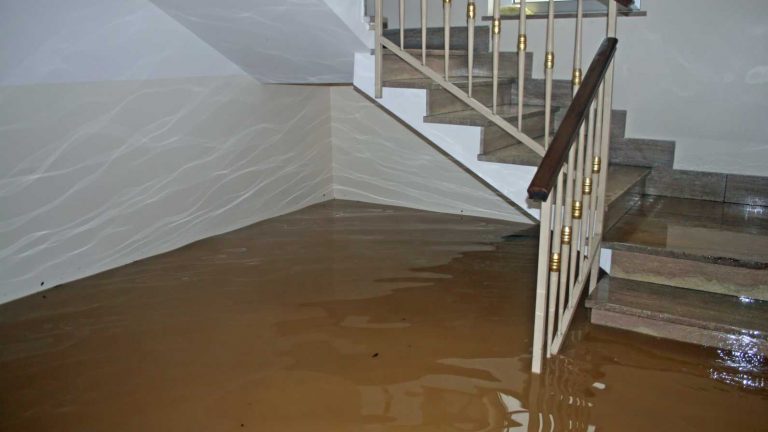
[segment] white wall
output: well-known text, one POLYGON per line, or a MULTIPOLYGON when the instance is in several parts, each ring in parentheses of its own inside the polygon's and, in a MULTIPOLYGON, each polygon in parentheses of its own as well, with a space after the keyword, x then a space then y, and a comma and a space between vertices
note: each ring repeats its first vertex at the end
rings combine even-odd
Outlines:
POLYGON ((194 241, 331 198, 330 91, 325 87, 261 85, 178 23, 144 0, 126 0, 122 2, 33 0, 23 2, 0 0, 0 39, 3 49, 0 78, 0 303, 71 280, 172 249, 194 241))
POLYGON ((474 178, 383 111, 349 87, 336 87, 331 90, 334 194, 338 198, 402 206, 449 213, 463 214, 524 222, 531 222, 521 212, 496 195, 474 178))
POLYGON ((328 6, 338 17, 358 38, 366 48, 370 49, 374 48, 375 38, 373 32, 369 30, 369 25, 366 20, 364 0, 323 0, 328 6))
POLYGON ((620 48, 618 77, 617 106, 629 111, 627 135, 673 140, 677 141, 676 168, 706 171, 759 175, 768 175, 768 31, 768 3, 764 0, 745 0, 734 2, 711 0, 643 0, 643 6, 648 12, 648 18, 622 20, 619 28, 620 48))

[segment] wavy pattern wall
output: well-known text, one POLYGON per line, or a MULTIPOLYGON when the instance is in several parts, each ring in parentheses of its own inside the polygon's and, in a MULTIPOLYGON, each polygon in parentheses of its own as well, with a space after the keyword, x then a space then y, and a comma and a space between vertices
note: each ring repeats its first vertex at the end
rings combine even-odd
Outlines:
POLYGON ((429 146, 349 88, 262 85, 257 79, 315 81, 350 80, 354 47, 365 47, 353 20, 344 24, 325 3, 344 9, 350 0, 316 0, 267 3, 225 0, 212 10, 209 2, 156 0, 168 9, 178 5, 175 17, 211 39, 205 41, 147 0, 105 2, 98 0, 31 0, 20 2, 0 0, 0 173, 0 303, 178 247, 337 196, 343 198, 518 220, 517 212, 429 146), (307 20, 324 37, 308 38, 304 31, 301 48, 290 54, 269 41, 282 36, 256 24, 270 15, 277 20, 307 20))
POLYGON ((386 113, 349 87, 334 87, 331 91, 333 113, 332 118, 334 191, 337 198, 349 199, 451 213, 463 214, 524 222, 531 222, 529 218, 495 194, 477 180, 386 113))
POLYGON ((0 302, 181 246, 194 241, 331 198, 331 168, 329 94, 328 88, 260 85, 247 76, 7 87, 0 89, 0 231, 0 302))

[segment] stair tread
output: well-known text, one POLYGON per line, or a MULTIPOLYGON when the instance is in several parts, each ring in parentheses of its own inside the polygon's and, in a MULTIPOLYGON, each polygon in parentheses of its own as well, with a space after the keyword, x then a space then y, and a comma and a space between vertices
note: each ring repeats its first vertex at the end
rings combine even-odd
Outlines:
POLYGON ((651 173, 651 168, 611 164, 608 169, 608 179, 606 185, 606 206, 608 206, 634 187, 638 183, 651 173))
MULTIPOLYGON (((438 89, 443 87, 429 78, 402 78, 383 81, 383 86, 393 88, 433 89, 438 89)), ((493 82, 492 78, 482 77, 473 77, 473 87, 487 86, 491 86, 493 82)), ((464 88, 468 86, 468 77, 464 76, 456 76, 449 79, 451 83, 459 87, 464 88)), ((501 77, 498 84, 508 84, 515 83, 516 79, 512 77, 501 77)))
POLYGON ((755 269, 768 270, 768 207, 764 207, 667 197, 644 196, 606 233, 605 244, 608 248, 697 261, 755 269))
POLYGON ((586 307, 692 327, 741 336, 747 334, 763 340, 768 340, 768 302, 764 301, 741 299, 737 297, 624 279, 605 277, 587 299, 586 307))
MULTIPOLYGON (((606 194, 606 206, 608 206, 630 190, 651 172, 650 168, 611 164, 609 167, 606 194)), ((498 149, 478 156, 479 160, 487 162, 504 163, 518 165, 537 166, 541 163, 542 157, 523 144, 517 144, 498 149)), ((542 137, 535 140, 543 145, 544 140, 542 137)))
MULTIPOLYGON (((452 26, 450 34, 451 38, 451 47, 461 48, 466 49, 468 42, 468 28, 466 25, 462 26, 452 26)), ((427 47, 431 49, 440 49, 444 47, 444 27, 427 27, 427 47)), ((488 26, 478 25, 475 28, 475 46, 477 51, 489 51, 489 37, 490 29, 488 26)), ((405 48, 420 49, 422 45, 421 36, 422 31, 419 26, 418 28, 405 28, 405 48)), ((383 36, 395 43, 400 43, 400 28, 384 29, 383 36)))
MULTIPOLYGON (((487 162, 502 163, 515 165, 536 166, 540 164, 542 157, 528 147, 521 143, 518 143, 478 155, 478 160, 487 162)), ((539 137, 534 140, 543 146, 544 142, 544 137, 539 137)))
MULTIPOLYGON (((488 126, 494 124, 490 120, 480 113, 473 109, 445 113, 429 115, 424 117, 425 122, 462 125, 471 126, 488 126)), ((497 107, 497 114, 503 118, 508 119, 516 119, 518 111, 517 105, 501 105, 497 107)), ((537 105, 525 105, 523 108, 523 118, 544 114, 544 107, 537 105)))
MULTIPOLYGON (((442 49, 427 49, 426 52, 427 55, 444 56, 446 50, 442 49)), ((468 55, 468 49, 449 49, 449 55, 468 55)), ((405 51, 414 56, 419 57, 421 56, 421 49, 410 48, 406 48, 405 51)), ((382 55, 397 55, 393 51, 389 50, 384 50, 382 55)), ((476 55, 485 54, 489 54, 484 51, 482 52, 475 52, 476 55)))
MULTIPOLYGON (((492 58, 493 52, 474 50, 474 57, 476 61, 483 58, 492 58)), ((433 56, 444 57, 445 53, 445 49, 439 49, 431 48, 426 50, 427 56, 433 56)), ((468 56, 468 50, 464 48, 460 49, 448 49, 449 55, 464 56, 468 56)), ((406 48, 404 51, 420 59, 422 52, 421 48, 406 48)), ((500 58, 509 57, 516 58, 520 55, 516 52, 507 51, 499 52, 500 58)), ((382 54, 386 56, 398 55, 389 49, 385 49, 382 54)))

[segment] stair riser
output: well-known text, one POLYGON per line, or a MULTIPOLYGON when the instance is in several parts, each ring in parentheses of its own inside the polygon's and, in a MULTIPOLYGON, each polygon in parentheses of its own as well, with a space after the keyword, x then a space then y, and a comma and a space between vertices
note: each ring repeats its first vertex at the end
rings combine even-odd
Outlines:
MULTIPOLYGON (((541 79, 526 79, 524 83, 524 101, 528 104, 535 104, 544 105, 546 93, 545 80, 541 79)), ((566 108, 571 104, 572 98, 572 86, 570 81, 562 80, 553 80, 552 85, 552 105, 566 108)), ((518 97, 518 88, 515 86, 512 90, 512 96, 515 101, 518 97)), ((563 114, 566 111, 562 110, 563 114)))
MULTIPOLYGON (((428 107, 431 113, 450 112, 459 110, 468 109, 467 105, 443 89, 434 89, 430 94, 430 99, 428 107)), ((533 104, 544 105, 545 97, 543 80, 536 80, 528 79, 525 83, 525 104, 533 104)), ((560 116, 565 114, 565 108, 571 103, 571 88, 569 83, 561 81, 555 81, 553 87, 553 105, 564 108, 559 111, 560 116)), ((518 99, 518 83, 500 83, 498 92, 499 104, 514 104, 518 99)), ((473 97, 488 107, 492 105, 492 86, 476 86, 473 90, 473 97)), ((611 123, 623 134, 625 117, 620 115, 611 123)))
MULTIPOLYGON (((396 55, 387 53, 384 57, 383 66, 383 76, 384 80, 416 78, 424 78, 423 74, 396 55)), ((499 63, 500 78, 517 78, 517 54, 511 53, 501 53, 499 63)), ((492 58, 489 54, 475 55, 473 69, 475 77, 492 77, 492 58)), ((468 62, 466 54, 452 54, 449 63, 449 75, 455 77, 468 75, 468 62)), ((427 66, 442 75, 444 71, 444 57, 440 55, 428 55, 427 60, 427 66)))
MULTIPOLYGON (((450 49, 457 50, 466 50, 468 47, 468 29, 465 27, 451 27, 450 39, 450 49)), ((444 49, 444 28, 429 28, 427 31, 427 49, 444 49)), ((477 26, 475 29, 475 49, 479 52, 489 52, 489 28, 486 26, 477 26)), ((422 49, 421 34, 421 28, 414 29, 405 29, 405 49, 422 49)), ((384 37, 400 45, 399 29, 389 29, 384 32, 384 37)))
MULTIPOLYGON (((428 115, 465 110, 470 109, 468 105, 444 89, 430 89, 428 97, 427 109, 428 115)), ((484 85, 474 87, 472 97, 484 105, 490 107, 493 100, 493 93, 492 86, 484 85)), ((513 103, 511 91, 512 87, 518 84, 503 84, 498 86, 497 105, 505 105, 513 103)), ((467 91, 466 87, 462 86, 463 90, 467 91)))
MULTIPOLYGON (((526 149, 517 150, 500 154, 493 154, 492 151, 500 149, 507 145, 506 141, 496 146, 492 142, 490 136, 486 148, 495 150, 483 150, 478 156, 480 161, 503 163, 526 166, 538 166, 541 162, 541 157, 526 149)), ((610 202, 606 216, 606 221, 605 230, 610 229, 618 220, 622 216, 639 200, 638 196, 644 189, 644 179, 634 187, 628 190, 620 197, 610 202)), ((553 125, 552 132, 554 133, 561 120, 565 110, 561 108, 553 117, 553 125)), ((623 128, 622 124, 625 120, 624 116, 619 115, 613 118, 612 122, 616 127, 623 128)), ((504 100, 511 98, 514 104, 515 98, 510 95, 504 95, 504 100)), ((537 130, 543 131, 543 125, 539 125, 537 130)), ((537 135, 541 136, 543 132, 539 132, 537 135)))
POLYGON ((677 287, 768 301, 768 270, 754 269, 701 262, 633 252, 614 250, 612 254, 611 275, 620 278, 667 285, 677 287))
MULTIPOLYGON (((481 153, 487 153, 505 147, 513 145, 524 145, 518 140, 496 125, 483 127, 481 142, 481 153)), ((544 115, 537 115, 524 118, 522 131, 530 137, 534 139, 538 138, 544 135, 544 115)), ((510 122, 516 126, 516 119, 510 122)))
POLYGON ((645 180, 642 180, 634 187, 620 197, 610 203, 606 209, 604 219, 604 228, 603 232, 606 233, 634 206, 640 201, 645 180))
MULTIPOLYGON (((591 314, 591 323, 631 331, 652 336, 684 342, 730 350, 734 349, 734 336, 726 333, 668 322, 659 321, 643 317, 604 310, 592 309, 591 314)), ((740 342, 755 349, 763 355, 768 354, 768 343, 763 340, 748 338, 749 340, 742 339, 740 342)))

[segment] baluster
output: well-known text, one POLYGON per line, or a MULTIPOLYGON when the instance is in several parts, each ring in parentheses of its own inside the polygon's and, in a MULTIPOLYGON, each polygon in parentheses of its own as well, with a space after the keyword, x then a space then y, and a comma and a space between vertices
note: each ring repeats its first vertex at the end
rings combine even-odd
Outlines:
MULTIPOLYGON (((602 234, 604 219, 606 184, 609 158, 610 134, 612 111, 612 98, 615 63, 612 62, 606 73, 604 83, 604 97, 602 101, 603 118, 600 132, 601 134, 601 142, 600 157, 603 165, 599 173, 598 190, 597 214, 595 226, 596 236, 599 245, 602 238, 602 234)), ((617 17, 617 6, 615 1, 610 1, 608 7, 607 37, 615 37, 616 33, 617 17)), ((593 260, 592 273, 589 292, 593 291, 596 285, 600 261, 598 256, 593 260)), ((596 254, 600 254, 599 246, 596 254)))
POLYGON ((549 9, 547 21, 546 39, 545 68, 545 133, 545 147, 550 142, 552 95, 552 84, 554 63, 555 59, 554 50, 554 0, 549 0, 549 9))
POLYGON ((573 178, 574 156, 573 148, 569 152, 569 157, 567 166, 560 172, 565 186, 565 195, 563 203, 562 228, 559 230, 560 236, 562 262, 559 281, 559 314, 560 320, 558 324, 558 333, 564 333, 565 330, 562 325, 562 319, 566 306, 566 298, 570 303, 570 298, 567 299, 568 277, 569 271, 575 262, 569 259, 574 234, 571 227, 572 221, 572 214, 568 210, 570 204, 573 200, 573 191, 574 187, 573 178))
POLYGON ((549 276, 551 246, 552 206, 553 199, 551 195, 548 199, 541 203, 539 247, 536 297, 534 319, 533 349, 532 352, 532 372, 537 374, 541 373, 544 354, 544 348, 547 318, 546 314, 547 306, 547 283, 549 276))
POLYGON ((468 96, 472 98, 473 88, 473 75, 474 53, 475 22, 476 8, 474 0, 470 0, 467 4, 468 41, 468 96))
POLYGON ((444 18, 444 71, 446 80, 450 79, 449 78, 449 64, 450 56, 449 52, 450 48, 450 27, 451 5, 451 0, 443 0, 444 18))
POLYGON ((501 22, 500 17, 500 0, 495 0, 493 10, 492 32, 493 54, 492 88, 492 103, 493 113, 496 114, 497 110, 498 78, 499 70, 499 58, 501 22))
MULTIPOLYGON (((584 236, 580 235, 582 231, 582 222, 585 211, 584 195, 589 196, 592 192, 592 187, 591 178, 585 184, 584 170, 585 134, 586 130, 584 124, 580 128, 578 137, 575 173, 574 184, 575 182, 574 197, 574 201, 572 206, 573 230, 578 237, 575 242, 576 247, 573 248, 571 254, 574 263, 577 262, 579 252, 583 257, 588 254, 582 247, 584 240, 584 236)), ((588 270, 583 268, 578 271, 584 273, 588 270)), ((575 283, 575 271, 573 283, 575 283)))
POLYGON ((600 156, 602 143, 602 134, 601 136, 603 117, 604 82, 599 87, 597 97, 595 101, 596 106, 595 111, 594 142, 592 165, 593 191, 596 192, 591 195, 591 203, 594 215, 590 232, 590 241, 594 241, 598 233, 596 229, 597 215, 599 209, 597 205, 597 200, 599 188, 600 178, 599 174, 602 169, 602 160, 600 156))
POLYGON ((427 0, 421 0, 421 31, 422 53, 422 65, 426 65, 427 36, 427 0))
POLYGON ((383 47, 381 41, 383 30, 383 9, 382 4, 383 0, 375 0, 375 98, 381 98, 383 86, 382 80, 383 64, 383 60, 382 56, 383 52, 383 47))
MULTIPOLYGON (((574 200, 572 214, 572 230, 574 237, 574 245, 570 251, 569 284, 569 293, 572 293, 576 280, 576 265, 580 251, 584 257, 582 226, 582 220, 585 213, 583 197, 584 193, 591 194, 591 177, 589 181, 589 188, 587 192, 587 183, 583 180, 585 136, 586 127, 583 123, 579 131, 576 153, 576 165, 573 172, 575 176, 571 177, 574 182, 574 200), (577 212, 577 204, 581 207, 577 212)), ((583 0, 578 0, 577 5, 576 31, 575 38, 572 81, 572 89, 574 96, 581 84, 582 73, 581 68, 583 8, 583 0)), ((586 271, 583 267, 578 270, 581 274, 586 271)), ((571 153, 575 152, 572 147, 571 153)))
MULTIPOLYGON (((585 149, 584 166, 584 178, 590 180, 591 193, 588 194, 589 199, 584 199, 585 212, 582 221, 582 239, 581 243, 582 257, 582 262, 586 261, 592 244, 592 240, 594 229, 597 182, 593 172, 593 166, 595 151, 595 130, 596 102, 591 103, 587 121, 587 136, 585 149)), ((582 267, 581 273, 590 270, 582 267)))
POLYGON ((526 27, 526 0, 520 0, 520 6, 518 44, 517 48, 518 52, 518 112, 517 125, 518 129, 522 131, 524 97, 525 79, 525 71, 527 44, 526 27))
MULTIPOLYGON (((559 276, 562 261, 561 238, 558 234, 562 231, 563 195, 563 170, 561 169, 558 175, 557 183, 553 189, 554 199, 554 219, 553 223, 554 229, 550 262, 549 312, 547 335, 547 357, 552 356, 552 347, 555 316, 555 307, 559 276)), ((547 21, 546 42, 547 51, 545 57, 545 146, 549 145, 550 140, 551 118, 552 83, 554 62, 554 0, 549 0, 549 12, 547 21)))
POLYGON ((549 270, 549 292, 548 297, 549 301, 547 335, 547 359, 553 354, 552 349, 555 325, 555 321, 558 316, 556 306, 558 302, 557 293, 562 261, 561 246, 561 239, 558 233, 560 233, 562 228, 563 198, 561 187, 563 183, 563 170, 561 170, 558 176, 557 182, 552 191, 554 198, 553 208, 554 218, 553 222, 552 251, 549 260, 550 265, 549 270))
POLYGON ((405 0, 399 0, 399 10, 400 32, 399 30, 400 36, 400 48, 404 50, 405 48, 405 0))

